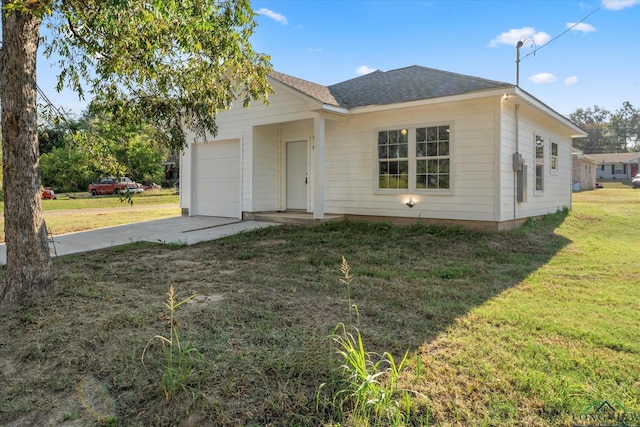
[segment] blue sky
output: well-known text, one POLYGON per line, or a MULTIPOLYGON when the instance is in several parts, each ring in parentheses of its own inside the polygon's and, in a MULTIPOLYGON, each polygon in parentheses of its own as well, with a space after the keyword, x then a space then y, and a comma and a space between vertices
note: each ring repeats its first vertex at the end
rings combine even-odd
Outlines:
MULTIPOLYGON (((519 86, 565 116, 580 108, 599 106, 615 112, 627 100, 640 109, 640 0, 537 0, 531 1, 499 0, 256 0, 251 3, 257 15, 258 26, 252 41, 255 50, 270 55, 275 70, 320 84, 329 85, 353 78, 376 69, 387 71, 413 65, 418 65, 512 83, 516 80, 516 42, 522 40, 519 86)), ((39 85, 56 105, 75 110, 82 108, 75 95, 55 93, 55 72, 45 64, 39 64, 39 85)))
POLYGON ((259 13, 257 30, 253 41, 254 49, 270 55, 275 70, 317 83, 329 85, 353 78, 374 69, 386 71, 413 65, 418 65, 512 83, 516 80, 516 44, 520 39, 526 41, 521 50, 520 87, 566 116, 579 108, 598 106, 614 111, 627 100, 640 109, 640 0, 614 1, 579 1, 545 0, 528 1, 440 0, 418 1, 346 0, 261 0, 252 2, 253 9, 259 13), (573 29, 561 34, 576 23, 573 29), (560 36, 545 46, 552 38, 560 36))

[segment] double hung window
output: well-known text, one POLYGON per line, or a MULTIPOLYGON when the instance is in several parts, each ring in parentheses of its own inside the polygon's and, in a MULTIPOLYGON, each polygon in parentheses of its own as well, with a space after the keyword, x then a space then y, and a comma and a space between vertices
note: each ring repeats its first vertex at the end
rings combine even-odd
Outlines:
POLYGON ((544 191, 544 138, 538 135, 535 135, 535 191, 544 191))
POLYGON ((551 142, 551 171, 553 172, 557 172, 558 170, 558 144, 553 142, 551 142))
POLYGON ((450 125, 433 126, 394 130, 386 130, 378 132, 377 154, 378 158, 378 189, 384 190, 393 189, 402 189, 414 191, 445 190, 451 189, 451 138, 450 125))
POLYGON ((438 126, 419 128, 416 129, 416 189, 450 189, 450 160, 449 156, 450 150, 450 130, 448 125, 446 126, 438 126))
POLYGON ((379 188, 384 189, 408 189, 409 170, 408 147, 408 132, 406 129, 398 130, 382 131, 378 133, 378 150, 379 172, 379 188))

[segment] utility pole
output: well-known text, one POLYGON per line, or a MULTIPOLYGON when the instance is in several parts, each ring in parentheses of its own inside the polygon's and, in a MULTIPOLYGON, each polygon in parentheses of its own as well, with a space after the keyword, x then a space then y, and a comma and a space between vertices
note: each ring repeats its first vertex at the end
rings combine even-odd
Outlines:
POLYGON ((525 43, 521 40, 517 42, 516 48, 517 52, 516 63, 516 87, 519 87, 519 75, 520 55, 520 49, 524 44, 525 43))

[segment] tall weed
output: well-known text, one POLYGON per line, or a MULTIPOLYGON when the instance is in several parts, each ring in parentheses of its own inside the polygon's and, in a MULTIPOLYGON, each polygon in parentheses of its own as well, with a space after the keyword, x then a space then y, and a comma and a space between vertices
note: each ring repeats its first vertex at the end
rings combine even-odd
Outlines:
MULTIPOLYGON (((391 353, 387 352, 380 354, 366 350, 360 330, 352 325, 348 326, 341 322, 335 329, 331 337, 334 349, 340 360, 340 365, 337 370, 338 375, 332 396, 331 405, 343 422, 349 425, 364 426, 405 426, 417 417, 411 398, 416 393, 411 390, 399 387, 400 376, 408 370, 410 360, 408 350, 398 364, 391 353)), ((357 305, 352 303, 350 288, 353 280, 347 260, 342 256, 341 275, 340 282, 346 285, 349 308, 349 317, 352 322, 352 310, 356 315, 356 322, 359 316, 357 305)), ((415 377, 419 378, 422 369, 420 357, 415 357, 416 367, 415 377)), ((318 397, 327 384, 322 384, 318 391, 318 397)), ((426 425, 429 421, 425 420, 422 424, 426 425)))
POLYGON ((169 311, 169 336, 156 335, 149 340, 142 353, 141 360, 144 366, 144 359, 148 348, 154 340, 160 340, 163 346, 164 361, 160 384, 165 396, 165 400, 169 400, 172 395, 181 390, 187 390, 189 382, 194 364, 194 359, 202 357, 198 350, 190 346, 189 342, 185 343, 181 343, 177 327, 178 323, 175 317, 175 312, 177 308, 186 302, 195 297, 195 294, 188 297, 178 302, 176 298, 175 289, 173 284, 169 290, 165 305, 169 311))

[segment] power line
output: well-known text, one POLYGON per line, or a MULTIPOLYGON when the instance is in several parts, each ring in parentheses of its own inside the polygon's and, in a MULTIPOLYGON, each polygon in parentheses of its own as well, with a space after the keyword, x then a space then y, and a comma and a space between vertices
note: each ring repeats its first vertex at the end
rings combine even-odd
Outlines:
MULTIPOLYGON (((54 111, 63 121, 68 122, 69 122, 64 112, 62 111, 56 106, 53 103, 44 92, 36 83, 36 91, 39 96, 43 99, 46 105, 46 107, 54 111)), ((2 47, 2 41, 0 41, 0 50, 2 47)))
POLYGON ((531 55, 535 55, 537 51, 538 51, 545 47, 565 34, 583 22, 591 16, 602 8, 602 6, 599 6, 579 21, 571 26, 561 33, 553 38, 543 45, 535 49, 530 53, 524 56, 523 59, 524 59, 531 55))

